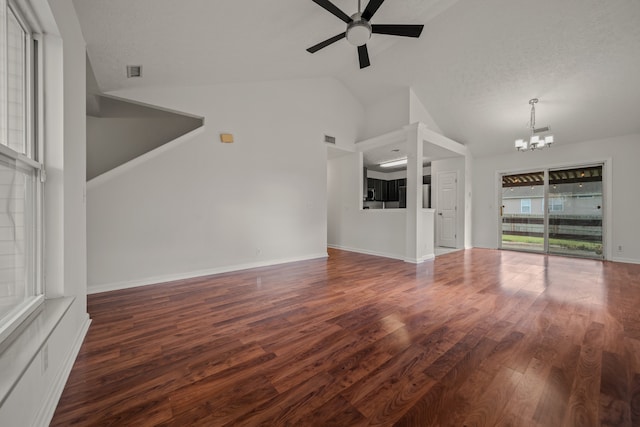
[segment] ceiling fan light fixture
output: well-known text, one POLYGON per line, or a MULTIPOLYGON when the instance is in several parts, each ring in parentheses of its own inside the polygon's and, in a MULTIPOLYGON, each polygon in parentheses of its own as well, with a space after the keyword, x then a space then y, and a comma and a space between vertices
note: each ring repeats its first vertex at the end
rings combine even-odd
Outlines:
POLYGON ((369 0, 365 9, 363 11, 361 6, 362 0, 358 0, 358 12, 350 16, 343 11, 330 0, 311 0, 315 3, 348 25, 345 32, 340 33, 306 49, 310 53, 314 53, 345 38, 352 45, 357 47, 358 61, 361 69, 371 66, 367 45, 367 42, 370 40, 373 33, 394 36, 418 38, 422 32, 424 25, 408 24, 376 24, 372 25, 370 22, 376 12, 384 2, 386 0, 369 0))
POLYGON ((372 33, 372 28, 368 21, 362 19, 359 14, 354 14, 352 22, 348 24, 346 32, 346 38, 349 43, 357 47, 364 45, 369 41, 372 33))

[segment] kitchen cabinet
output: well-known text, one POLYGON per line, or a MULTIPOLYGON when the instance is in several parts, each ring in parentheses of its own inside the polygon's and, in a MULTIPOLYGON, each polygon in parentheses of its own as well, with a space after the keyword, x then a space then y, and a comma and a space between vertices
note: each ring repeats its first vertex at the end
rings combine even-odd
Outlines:
MULTIPOLYGON (((400 202, 401 207, 405 207, 406 199, 406 187, 407 179, 405 178, 390 180, 384 180, 373 178, 366 178, 366 192, 369 196, 373 195, 373 197, 366 197, 367 202, 368 201, 400 202)), ((426 174, 423 178, 423 184, 431 184, 431 176, 426 174)), ((373 205, 372 208, 376 208, 373 205)))
POLYGON ((387 181, 373 178, 367 178, 367 186, 368 190, 373 190, 373 198, 369 198, 366 200, 382 201, 386 201, 388 197, 388 192, 387 181))
POLYGON ((386 182, 382 180, 376 179, 375 182, 375 189, 376 199, 374 200, 378 200, 382 201, 386 200, 386 182))
POLYGON ((398 180, 391 180, 386 182, 387 186, 387 200, 390 201, 399 201, 399 185, 398 180))

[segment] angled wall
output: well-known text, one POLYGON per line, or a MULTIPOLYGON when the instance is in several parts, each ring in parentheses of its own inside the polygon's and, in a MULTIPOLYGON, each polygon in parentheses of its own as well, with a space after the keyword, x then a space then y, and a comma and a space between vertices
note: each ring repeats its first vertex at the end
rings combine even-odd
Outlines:
POLYGON ((203 119, 195 116, 173 112, 116 99, 97 95, 88 98, 88 109, 95 104, 94 115, 87 115, 87 179, 90 180, 100 175, 159 147, 203 125, 203 119))
POLYGON ((430 129, 442 134, 441 130, 412 88, 408 87, 401 87, 394 92, 376 102, 365 106, 365 126, 359 140, 373 138, 396 130, 410 124, 420 122, 426 125, 430 129))

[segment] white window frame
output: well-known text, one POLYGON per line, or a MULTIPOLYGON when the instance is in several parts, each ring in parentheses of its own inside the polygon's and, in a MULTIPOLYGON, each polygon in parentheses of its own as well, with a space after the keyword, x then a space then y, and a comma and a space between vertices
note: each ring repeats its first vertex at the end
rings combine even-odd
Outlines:
MULTIPOLYGON (((44 247, 43 243, 44 229, 43 205, 44 199, 44 179, 43 146, 37 131, 39 119, 39 107, 42 96, 39 89, 42 85, 42 73, 38 66, 42 61, 42 53, 40 48, 36 50, 35 45, 39 42, 40 38, 27 23, 22 13, 13 0, 6 0, 0 7, 6 7, 5 19, 9 19, 9 13, 13 14, 19 24, 25 32, 25 53, 24 62, 25 68, 24 109, 25 153, 19 153, 0 142, 0 154, 5 160, 15 163, 17 169, 28 170, 34 173, 35 179, 32 233, 33 240, 28 257, 33 270, 31 276, 34 282, 31 287, 33 293, 28 300, 24 301, 0 321, 0 344, 8 337, 33 313, 41 306, 45 299, 44 288, 43 259, 44 247)), ((7 32, 7 21, 3 26, 7 32)), ((4 62, 0 67, 5 67, 4 62)), ((6 32, 4 38, 6 44, 6 32)))
POLYGON ((520 213, 523 214, 531 214, 532 207, 532 203, 530 198, 526 199, 520 199, 520 213), (525 211, 525 206, 528 210, 529 211, 525 211), (526 201, 528 203, 523 203, 526 201))
POLYGON ((549 212, 560 212, 564 211, 564 200, 560 197, 550 197, 549 204, 549 212))

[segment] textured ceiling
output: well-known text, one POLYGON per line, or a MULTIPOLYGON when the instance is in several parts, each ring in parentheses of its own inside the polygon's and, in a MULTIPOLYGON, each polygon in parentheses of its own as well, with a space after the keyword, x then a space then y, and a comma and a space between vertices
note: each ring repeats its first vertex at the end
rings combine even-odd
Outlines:
MULTIPOLYGON (((190 85, 291 78, 336 77, 366 106, 411 86, 446 136, 469 146, 475 157, 512 151, 514 139, 527 136, 528 100, 537 96, 537 126, 551 125, 557 145, 640 132, 640 0, 484 0, 387 0, 374 17, 374 23, 426 23, 420 40, 374 35, 369 45, 372 67, 359 71, 355 48, 343 40, 312 55, 304 49, 344 30, 344 23, 309 0, 282 0, 277 2, 218 0, 75 0, 90 59, 101 90, 106 91, 144 85, 190 85), (143 64, 143 79, 125 79, 125 64, 143 64)), ((356 11, 356 0, 334 0, 348 15, 356 11)))

